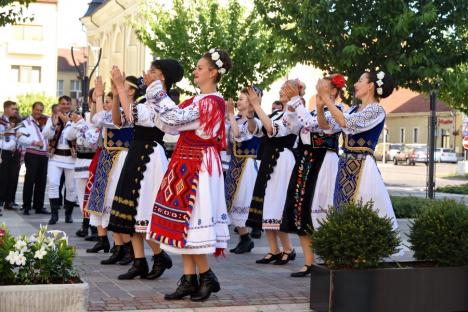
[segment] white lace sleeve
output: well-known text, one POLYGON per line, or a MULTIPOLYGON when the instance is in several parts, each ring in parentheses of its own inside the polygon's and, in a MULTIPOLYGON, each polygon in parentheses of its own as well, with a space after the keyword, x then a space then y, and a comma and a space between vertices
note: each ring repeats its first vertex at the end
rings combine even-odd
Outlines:
POLYGON ((172 128, 176 128, 195 121, 199 119, 199 112, 198 107, 195 103, 184 108, 181 108, 175 104, 165 92, 160 81, 155 81, 148 86, 147 91, 147 99, 148 103, 157 114, 156 118, 165 125, 172 128))
POLYGON ((346 127, 342 129, 344 133, 350 134, 354 134, 363 132, 369 130, 373 128, 384 120, 386 115, 383 107, 377 104, 370 104, 362 111, 350 114, 346 112, 344 115, 346 123, 346 127))
POLYGON ((155 122, 156 114, 155 110, 152 109, 150 105, 149 105, 145 103, 141 104, 132 104, 132 110, 133 118, 135 125, 146 127, 155 127, 155 122))
POLYGON ((286 136, 290 134, 298 134, 300 129, 300 125, 296 124, 298 123, 293 120, 297 117, 287 116, 285 115, 287 114, 283 114, 280 119, 272 120, 273 133, 268 136, 273 137, 281 137, 286 136))
POLYGON ((233 139, 236 140, 234 141, 241 142, 249 140, 254 137, 254 134, 249 132, 248 127, 248 121, 242 120, 244 121, 240 120, 242 121, 238 122, 239 132, 239 137, 233 139))

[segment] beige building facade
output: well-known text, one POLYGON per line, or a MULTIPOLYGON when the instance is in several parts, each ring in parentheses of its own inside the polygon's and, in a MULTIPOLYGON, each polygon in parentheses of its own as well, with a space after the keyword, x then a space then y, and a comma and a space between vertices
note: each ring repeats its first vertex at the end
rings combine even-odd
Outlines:
MULTIPOLYGON (((110 81, 110 71, 113 65, 117 65, 128 75, 140 76, 143 70, 148 69, 152 59, 150 50, 142 43, 138 39, 131 22, 138 19, 141 6, 143 4, 141 0, 130 0, 110 1, 92 0, 88 10, 81 20, 86 29, 89 47, 88 74, 97 62, 97 48, 102 48, 102 54, 99 66, 96 73, 102 76, 105 81, 110 81)), ((92 80, 91 85, 95 84, 92 80)), ((106 84, 110 87, 110 83, 106 84)))
POLYGON ((0 88, 0 101, 2 102, 8 99, 15 100, 18 95, 35 92, 44 93, 50 96, 56 96, 57 64, 57 0, 39 0, 30 4, 25 15, 33 17, 33 20, 16 25, 10 25, 0 28, 0 76, 3 77, 2 84, 2 88, 0 88))

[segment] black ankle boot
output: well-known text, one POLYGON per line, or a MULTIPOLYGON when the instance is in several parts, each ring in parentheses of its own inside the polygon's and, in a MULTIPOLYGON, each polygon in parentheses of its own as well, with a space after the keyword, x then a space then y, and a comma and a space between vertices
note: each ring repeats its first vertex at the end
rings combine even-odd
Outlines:
POLYGON ((121 260, 124 255, 124 252, 123 245, 115 245, 112 250, 112 254, 111 255, 108 259, 104 260, 101 261, 101 264, 104 265, 116 264, 119 260, 121 260))
POLYGON ((196 294, 191 295, 191 300, 194 301, 203 301, 207 300, 210 296, 212 292, 216 293, 217 292, 221 289, 218 280, 216 276, 210 268, 207 272, 200 274, 200 285, 199 289, 196 294))
POLYGON ((261 237, 262 230, 259 228, 253 228, 250 234, 251 238, 258 239, 262 238, 261 237))
POLYGON ((60 206, 59 199, 57 198, 55 199, 49 199, 51 208, 51 217, 48 223, 49 225, 53 225, 57 223, 59 219, 58 212, 58 210, 60 206))
POLYGON ((254 243, 250 237, 250 236, 248 233, 240 236, 240 240, 237 246, 229 251, 232 253, 239 254, 250 252, 254 247, 254 243))
POLYGON ((73 223, 72 215, 75 203, 67 200, 66 199, 64 204, 65 216, 65 222, 68 223, 73 223))
POLYGON ((149 279, 155 279, 159 277, 163 274, 166 269, 170 269, 172 266, 172 261, 169 255, 163 250, 158 254, 153 256, 153 266, 147 277, 149 279))
POLYGON ((198 278, 196 274, 192 274, 194 275, 183 275, 179 281, 178 286, 175 292, 171 294, 166 294, 164 297, 165 300, 178 300, 183 298, 186 296, 195 294, 198 290, 199 286, 198 278))
POLYGON ((120 280, 128 280, 133 279, 138 276, 142 278, 146 278, 147 275, 149 270, 148 265, 146 258, 135 258, 132 266, 128 271, 127 273, 118 276, 119 281, 120 280))
POLYGON ((76 232, 76 236, 84 238, 82 237, 84 237, 88 236, 89 224, 89 218, 83 218, 82 225, 81 229, 76 232))
POLYGON ((90 226, 91 234, 91 235, 85 237, 84 240, 87 241, 96 241, 98 240, 98 236, 97 227, 93 226, 90 226))
POLYGON ((96 253, 100 251, 100 250, 104 250, 105 253, 108 253, 110 248, 110 246, 109 241, 107 235, 105 236, 99 236, 98 239, 97 243, 91 248, 86 250, 87 253, 96 253))
POLYGON ((123 251, 123 255, 121 259, 118 263, 120 265, 127 265, 131 263, 134 259, 134 254, 133 247, 130 241, 129 243, 125 243, 122 247, 123 251))

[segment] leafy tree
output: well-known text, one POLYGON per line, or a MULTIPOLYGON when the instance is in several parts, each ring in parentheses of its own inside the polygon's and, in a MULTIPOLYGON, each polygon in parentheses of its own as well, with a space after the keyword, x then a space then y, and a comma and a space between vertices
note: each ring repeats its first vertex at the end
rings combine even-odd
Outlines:
POLYGON ((274 33, 286 39, 294 48, 293 58, 298 61, 310 63, 326 71, 343 73, 349 77, 351 82, 356 81, 363 70, 378 67, 393 74, 398 84, 416 91, 426 92, 434 88, 438 82, 442 83, 447 70, 467 61, 468 35, 468 2, 464 0, 433 0, 429 1, 417 0, 332 0, 306 1, 274 0, 268 1, 256 0, 256 6, 266 23, 273 29, 274 33))
POLYGON ((442 80, 443 82, 440 87, 439 94, 440 98, 450 104, 450 106, 461 111, 468 114, 468 63, 464 63, 452 69, 448 69, 442 76, 442 80))
POLYGON ((28 7, 30 3, 35 2, 35 0, 0 0, 0 27, 10 24, 14 24, 24 22, 32 19, 33 18, 23 16, 24 12, 24 9, 28 7))
POLYGON ((58 102, 56 97, 49 96, 43 93, 25 93, 17 96, 17 105, 19 112, 21 116, 26 116, 31 114, 32 108, 33 103, 38 101, 44 103, 44 114, 49 115, 51 114, 51 106, 58 102))
MULTIPOLYGON (((290 49, 284 40, 278 38, 267 28, 259 17, 256 10, 249 12, 235 0, 231 0, 227 6, 218 5, 218 1, 210 0, 206 1, 198 0, 189 1, 175 0, 171 9, 147 5, 143 11, 145 24, 136 25, 139 37, 152 51, 159 58, 175 58, 184 65, 186 77, 192 78, 192 69, 203 53, 214 47, 226 50, 230 55, 233 61, 233 69, 221 80, 220 91, 226 97, 233 97, 242 87, 253 83, 262 87, 268 86, 278 78, 282 76, 291 64, 291 60, 286 56, 290 49)), ((188 93, 193 93, 195 89, 183 90, 188 93)))

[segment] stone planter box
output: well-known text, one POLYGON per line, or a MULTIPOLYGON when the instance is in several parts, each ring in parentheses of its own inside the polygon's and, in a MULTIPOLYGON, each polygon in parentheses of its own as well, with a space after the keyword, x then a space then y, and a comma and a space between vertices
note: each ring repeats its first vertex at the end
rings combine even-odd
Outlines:
POLYGON ((362 270, 331 270, 324 266, 313 265, 311 275, 310 300, 310 308, 317 312, 423 312, 455 312, 468 311, 468 266, 456 267, 419 267, 385 268, 362 270))
POLYGON ((56 284, 24 285, 0 286, 0 312, 64 312, 87 311, 88 307, 88 303, 89 287, 87 283, 75 284, 56 284))

